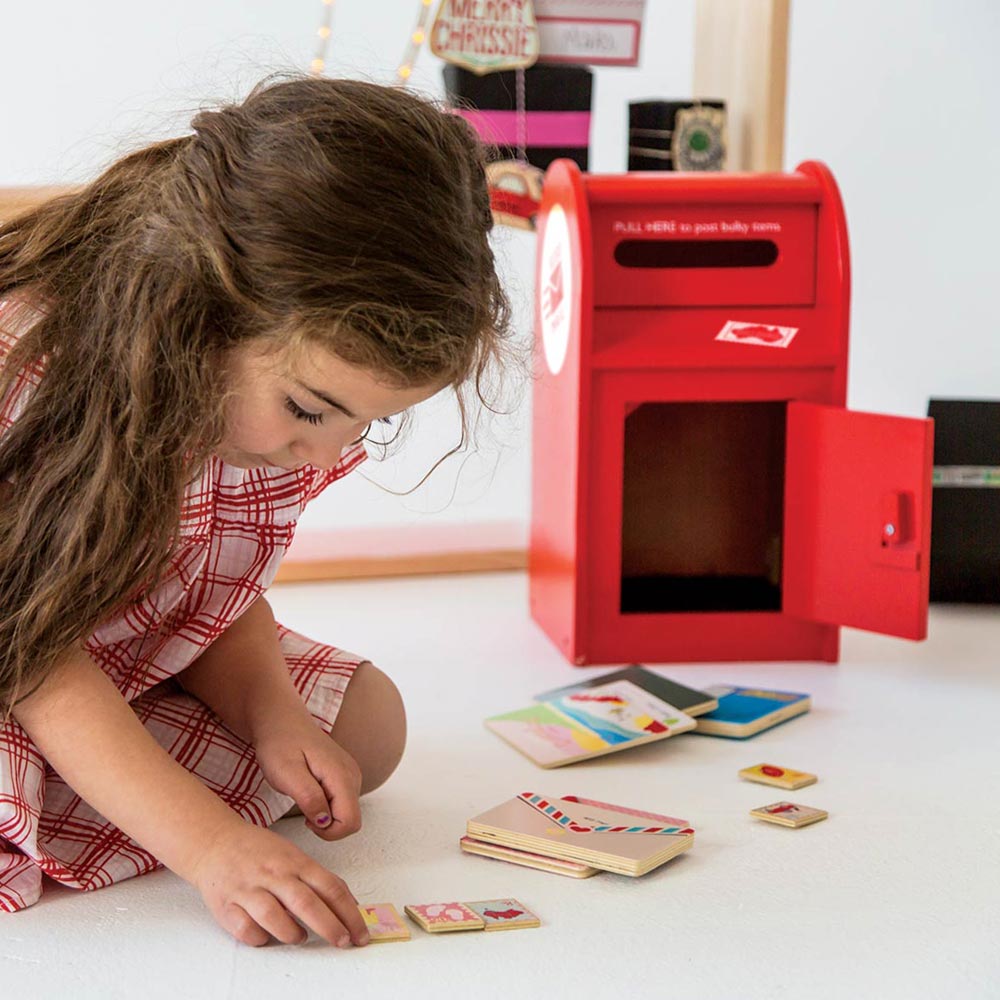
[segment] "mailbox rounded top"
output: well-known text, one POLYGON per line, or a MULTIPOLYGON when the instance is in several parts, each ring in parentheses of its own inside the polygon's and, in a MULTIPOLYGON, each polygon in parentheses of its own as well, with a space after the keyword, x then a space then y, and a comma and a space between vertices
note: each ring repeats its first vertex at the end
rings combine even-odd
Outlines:
POLYGON ((621 174, 595 174, 582 172, 573 160, 561 159, 553 162, 546 176, 546 183, 552 181, 572 184, 578 178, 581 193, 589 204, 633 204, 639 201, 653 201, 660 204, 694 202, 704 204, 734 202, 765 202, 771 204, 817 204, 824 200, 828 181, 832 184, 832 175, 826 165, 818 161, 804 161, 792 172, 749 173, 660 171, 632 172, 621 174))

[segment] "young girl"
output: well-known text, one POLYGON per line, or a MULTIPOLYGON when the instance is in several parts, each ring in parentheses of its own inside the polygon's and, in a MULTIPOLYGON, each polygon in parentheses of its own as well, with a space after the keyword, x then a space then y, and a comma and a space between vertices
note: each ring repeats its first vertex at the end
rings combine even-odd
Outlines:
POLYGON ((367 431, 446 387, 476 384, 505 347, 507 308, 487 239, 491 219, 480 149, 468 125, 402 90, 349 81, 302 79, 261 84, 243 104, 197 115, 193 133, 125 156, 89 186, 0 225, 0 910, 17 910, 38 900, 43 873, 71 887, 94 889, 165 865, 197 887, 220 925, 244 943, 301 942, 310 928, 337 946, 366 943, 365 925, 345 882, 266 827, 296 808, 317 837, 333 841, 360 829, 359 796, 387 780, 404 750, 405 716, 394 684, 370 663, 277 626, 264 596, 307 501, 362 462, 367 431))

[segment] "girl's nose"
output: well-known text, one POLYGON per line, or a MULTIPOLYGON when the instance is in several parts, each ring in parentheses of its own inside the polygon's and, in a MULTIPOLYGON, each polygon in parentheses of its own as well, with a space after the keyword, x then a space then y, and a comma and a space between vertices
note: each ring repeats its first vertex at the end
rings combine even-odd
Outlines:
POLYGON ((291 450, 296 459, 307 463, 317 468, 328 470, 333 468, 339 460, 347 442, 336 441, 331 444, 319 443, 308 443, 301 442, 292 446, 291 450))

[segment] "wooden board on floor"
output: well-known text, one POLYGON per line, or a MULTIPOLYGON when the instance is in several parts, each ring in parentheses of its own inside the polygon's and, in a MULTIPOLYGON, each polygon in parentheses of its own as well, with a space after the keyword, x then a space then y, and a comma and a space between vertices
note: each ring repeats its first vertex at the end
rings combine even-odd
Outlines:
POLYGON ((348 530, 299 529, 276 578, 276 582, 297 582, 463 572, 489 572, 523 570, 527 566, 526 525, 516 522, 482 522, 463 524, 422 525, 404 524, 360 527, 348 530))
POLYGON ((19 187, 0 187, 0 221, 10 218, 49 199, 75 190, 75 186, 21 186, 19 187))

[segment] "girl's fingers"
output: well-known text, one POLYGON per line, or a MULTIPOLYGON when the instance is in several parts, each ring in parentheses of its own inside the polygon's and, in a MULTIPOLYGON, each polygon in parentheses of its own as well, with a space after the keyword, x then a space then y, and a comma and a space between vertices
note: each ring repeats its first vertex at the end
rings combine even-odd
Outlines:
POLYGON ((279 900, 270 892, 260 889, 248 895, 243 901, 242 907, 249 917, 268 935, 285 944, 302 944, 309 935, 292 917, 279 900))
POLYGON ((224 929, 240 942, 255 947, 259 947, 268 943, 269 939, 268 933, 260 927, 244 908, 237 904, 231 903, 225 907, 224 912, 217 918, 224 929))
POLYGON ((295 917, 325 940, 338 947, 347 947, 356 939, 353 927, 348 922, 353 914, 365 927, 356 903, 345 885, 343 895, 334 906, 322 898, 307 882, 295 880, 278 886, 274 891, 278 899, 295 917))
POLYGON ((357 831, 356 828, 339 819, 339 802, 335 800, 331 814, 333 818, 332 822, 321 827, 311 821, 307 820, 306 825, 308 829, 321 839, 330 842, 343 839, 357 831))
POLYGON ((321 866, 317 865, 301 873, 301 877, 324 907, 336 914, 340 922, 349 934, 351 941, 356 945, 363 945, 369 942, 370 936, 357 900, 343 881, 321 866))
POLYGON ((354 791, 342 780, 320 777, 322 788, 332 807, 332 824, 314 823, 323 838, 329 840, 341 839, 359 831, 361 827, 361 809, 358 794, 354 791))
POLYGON ((306 766, 302 766, 287 794, 291 795, 302 814, 311 824, 321 829, 330 827, 332 819, 331 803, 323 787, 306 766))

